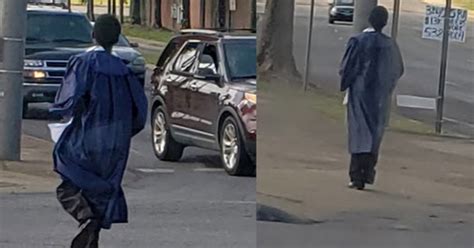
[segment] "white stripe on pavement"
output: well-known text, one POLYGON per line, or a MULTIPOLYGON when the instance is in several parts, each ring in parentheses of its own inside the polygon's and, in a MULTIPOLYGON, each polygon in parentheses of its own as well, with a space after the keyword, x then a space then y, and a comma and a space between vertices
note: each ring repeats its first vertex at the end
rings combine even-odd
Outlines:
POLYGON ((397 106, 402 107, 414 108, 427 109, 433 110, 436 109, 436 99, 434 98, 423 97, 407 95, 397 95, 397 106))
POLYGON ((162 173, 166 174, 173 173, 176 171, 173 169, 157 168, 156 169, 144 168, 139 168, 135 170, 145 173, 162 173))
POLYGON ((226 200, 222 201, 208 201, 208 203, 215 204, 230 204, 247 205, 255 205, 256 203, 256 201, 247 201, 231 200, 224 201, 226 200))
POLYGON ((222 172, 226 171, 222 168, 194 168, 196 169, 192 169, 196 172, 222 172))

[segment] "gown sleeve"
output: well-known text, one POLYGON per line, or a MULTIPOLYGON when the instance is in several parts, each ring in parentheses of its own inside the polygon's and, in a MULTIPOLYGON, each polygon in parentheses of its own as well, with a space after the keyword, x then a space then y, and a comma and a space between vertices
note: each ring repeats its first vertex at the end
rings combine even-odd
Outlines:
POLYGON ((351 38, 348 43, 346 50, 341 63, 340 68, 339 74, 341 77, 341 81, 340 90, 343 91, 347 90, 350 86, 356 79, 359 72, 359 61, 360 61, 358 41, 356 38, 351 38))
POLYGON ((128 79, 130 90, 133 102, 132 131, 132 136, 134 136, 140 132, 145 126, 147 117, 147 111, 148 107, 147 98, 144 91, 144 87, 137 79, 132 73, 129 73, 128 79))
POLYGON ((50 112, 60 115, 64 117, 72 117, 76 114, 79 109, 83 107, 84 102, 83 99, 86 94, 87 90, 88 79, 89 71, 89 65, 83 58, 79 57, 73 57, 69 62, 67 68, 65 76, 61 85, 55 97, 55 101, 50 109, 50 112))

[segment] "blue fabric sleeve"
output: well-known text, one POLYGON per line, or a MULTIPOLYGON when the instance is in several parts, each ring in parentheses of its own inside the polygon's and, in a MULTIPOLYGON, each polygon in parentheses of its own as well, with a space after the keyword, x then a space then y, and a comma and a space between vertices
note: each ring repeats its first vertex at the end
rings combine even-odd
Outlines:
POLYGON ((55 101, 51 108, 50 107, 50 112, 58 114, 64 117, 73 117, 78 108, 82 107, 82 97, 86 94, 88 86, 89 64, 82 58, 77 56, 73 56, 70 60, 68 64, 65 76, 61 85, 56 95, 55 101))
POLYGON ((140 132, 144 128, 146 123, 148 106, 147 98, 144 91, 144 87, 131 72, 128 77, 128 81, 133 101, 133 108, 132 131, 132 136, 134 136, 140 132))
POLYGON ((348 43, 346 50, 341 63, 340 68, 339 74, 341 77, 341 81, 340 90, 345 91, 356 79, 359 72, 360 57, 359 55, 358 40, 355 38, 351 38, 348 43))

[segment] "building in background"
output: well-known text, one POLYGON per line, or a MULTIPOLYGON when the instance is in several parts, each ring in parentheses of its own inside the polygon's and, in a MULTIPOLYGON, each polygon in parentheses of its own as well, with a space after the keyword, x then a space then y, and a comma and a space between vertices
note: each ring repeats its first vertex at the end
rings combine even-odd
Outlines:
POLYGON ((139 0, 141 8, 141 23, 150 26, 162 27, 171 30, 177 30, 185 28, 218 28, 241 29, 255 29, 256 25, 256 0, 139 0))

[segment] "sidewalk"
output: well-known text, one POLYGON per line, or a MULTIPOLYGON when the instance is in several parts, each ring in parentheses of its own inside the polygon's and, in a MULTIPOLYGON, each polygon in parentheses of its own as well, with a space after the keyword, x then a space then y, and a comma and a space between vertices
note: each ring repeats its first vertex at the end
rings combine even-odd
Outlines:
POLYGON ((397 216, 402 222, 420 225, 421 219, 428 216, 430 211, 440 212, 448 218, 474 221, 472 206, 474 206, 474 142, 470 140, 455 139, 390 131, 386 134, 378 167, 377 180, 375 186, 368 186, 368 190, 361 192, 346 188, 348 181, 347 169, 349 162, 346 146, 346 131, 343 116, 334 117, 318 112, 308 103, 314 95, 305 96, 295 93, 296 88, 279 90, 274 86, 271 90, 259 90, 259 128, 257 193, 258 203, 277 207, 299 216, 320 220, 339 218, 344 213, 372 212, 385 216, 397 216))
POLYGON ((0 161, 0 193, 49 192, 54 192, 59 180, 56 173, 53 170, 52 153, 53 143, 36 138, 28 135, 22 135, 22 150, 21 161, 17 162, 11 161, 0 161))

